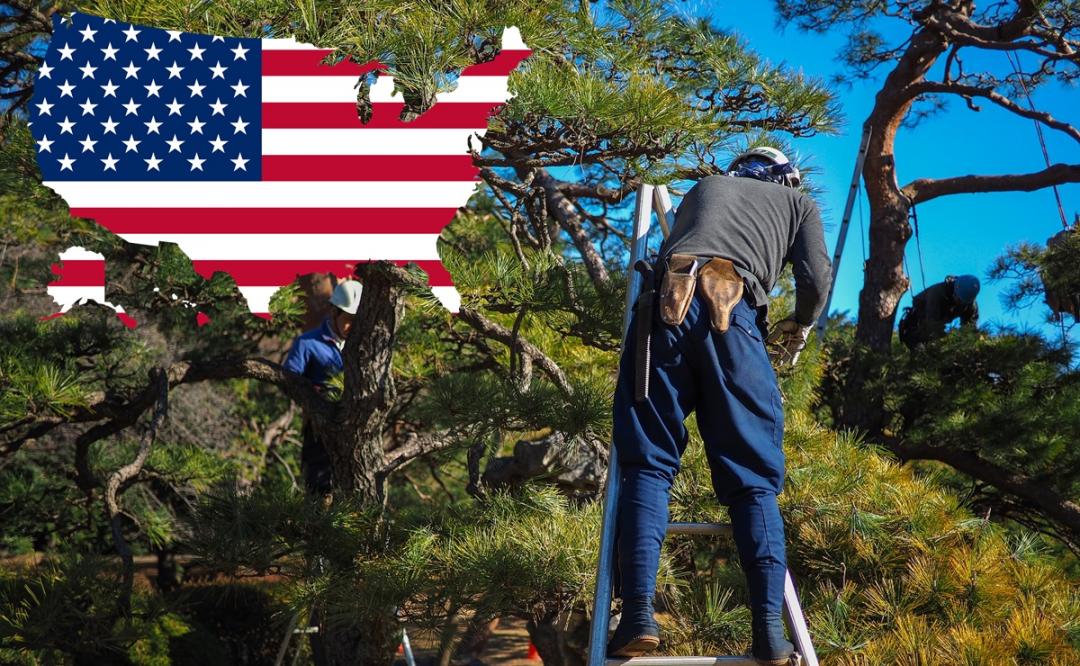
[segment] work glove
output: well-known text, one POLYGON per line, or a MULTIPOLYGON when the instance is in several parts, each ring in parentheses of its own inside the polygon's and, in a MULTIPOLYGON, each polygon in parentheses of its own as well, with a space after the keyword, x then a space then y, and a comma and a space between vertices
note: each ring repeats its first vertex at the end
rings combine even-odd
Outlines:
POLYGON ((781 321, 774 325, 766 340, 766 345, 771 361, 778 367, 789 365, 794 366, 801 352, 806 345, 811 326, 803 326, 793 319, 789 318, 781 321))

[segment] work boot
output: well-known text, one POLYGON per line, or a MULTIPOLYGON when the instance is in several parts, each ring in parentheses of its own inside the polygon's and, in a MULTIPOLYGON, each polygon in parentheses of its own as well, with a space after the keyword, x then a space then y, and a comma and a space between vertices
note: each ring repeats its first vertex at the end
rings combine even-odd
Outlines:
POLYGON ((794 645, 785 638, 782 623, 778 616, 769 620, 757 621, 752 621, 752 633, 753 637, 751 654, 760 666, 787 666, 794 651, 794 645))
POLYGON ((621 657, 628 658, 640 656, 657 648, 659 644, 659 635, 658 626, 655 621, 651 598, 645 597, 638 597, 624 600, 620 622, 608 644, 607 655, 611 657, 621 657))

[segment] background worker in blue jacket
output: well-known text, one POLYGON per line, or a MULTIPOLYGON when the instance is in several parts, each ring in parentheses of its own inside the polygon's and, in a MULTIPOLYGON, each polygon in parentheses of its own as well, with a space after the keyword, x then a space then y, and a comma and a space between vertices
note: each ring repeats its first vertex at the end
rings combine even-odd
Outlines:
POLYGON ((785 638, 781 616, 787 566, 783 525, 776 500, 784 482, 783 406, 770 356, 780 364, 794 363, 826 301, 831 273, 819 212, 812 199, 798 190, 799 172, 778 149, 756 148, 737 157, 726 174, 701 179, 683 198, 670 236, 661 248, 655 281, 643 289, 660 288, 652 308, 635 310, 621 359, 614 405, 613 437, 622 473, 617 522, 617 551, 622 618, 607 648, 611 657, 635 657, 656 647, 660 640, 652 609, 660 551, 666 533, 670 489, 689 437, 683 421, 695 410, 718 501, 727 506, 742 567, 747 576, 753 635, 752 655, 761 665, 787 665, 794 648, 785 638), (796 289, 795 313, 779 323, 765 339, 768 296, 785 263, 792 263, 796 289), (652 354, 638 354, 649 343, 652 354), (638 320, 648 316, 643 330, 638 320))
MULTIPOLYGON (((346 280, 336 284, 329 301, 333 307, 330 315, 324 318, 320 326, 305 332, 294 340, 284 364, 285 369, 305 377, 311 381, 319 391, 324 390, 329 377, 343 370, 342 351, 360 301, 363 286, 356 280, 346 280)), ((323 445, 318 439, 310 422, 305 417, 302 430, 303 445, 301 455, 302 470, 307 490, 314 495, 324 495, 330 492, 332 485, 332 471, 329 457, 323 445)))

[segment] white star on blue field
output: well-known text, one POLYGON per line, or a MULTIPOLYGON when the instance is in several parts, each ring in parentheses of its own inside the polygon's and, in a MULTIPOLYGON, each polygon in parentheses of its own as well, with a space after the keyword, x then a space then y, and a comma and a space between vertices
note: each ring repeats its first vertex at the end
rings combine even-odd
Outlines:
POLYGON ((44 181, 113 181, 260 180, 261 40, 232 38, 148 28, 75 13, 67 18, 54 17, 54 33, 36 81, 29 115, 44 181))

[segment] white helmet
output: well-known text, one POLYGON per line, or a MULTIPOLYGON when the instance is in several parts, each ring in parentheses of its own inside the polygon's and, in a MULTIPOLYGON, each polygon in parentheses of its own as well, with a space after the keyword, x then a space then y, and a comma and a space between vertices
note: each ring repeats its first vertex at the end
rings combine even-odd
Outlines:
POLYGON ((356 314, 360 302, 362 291, 362 286, 360 282, 353 280, 345 280, 336 285, 328 302, 336 307, 349 314, 356 314))
POLYGON ((730 165, 728 171, 733 172, 737 170, 742 163, 752 158, 757 158, 775 165, 790 165, 790 172, 782 174, 782 184, 795 188, 801 184, 801 176, 799 171, 780 150, 766 146, 759 146, 746 151, 737 156, 730 165))

